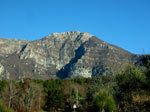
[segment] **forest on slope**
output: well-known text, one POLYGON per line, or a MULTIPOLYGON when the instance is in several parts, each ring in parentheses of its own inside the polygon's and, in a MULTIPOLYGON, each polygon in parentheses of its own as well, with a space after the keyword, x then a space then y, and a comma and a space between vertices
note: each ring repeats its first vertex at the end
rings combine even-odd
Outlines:
POLYGON ((7 80, 0 80, 0 111, 3 112, 56 112, 54 111, 61 112, 70 112, 74 111, 73 106, 75 103, 77 107, 75 110, 77 112, 94 112, 92 111, 99 112, 116 112, 114 111, 121 112, 145 112, 150 111, 150 67, 149 56, 145 56, 145 58, 143 58, 144 66, 129 65, 125 70, 121 70, 116 74, 109 76, 100 76, 93 78, 86 78, 64 79, 59 79, 39 80, 31 79, 27 78, 19 81, 7 80))

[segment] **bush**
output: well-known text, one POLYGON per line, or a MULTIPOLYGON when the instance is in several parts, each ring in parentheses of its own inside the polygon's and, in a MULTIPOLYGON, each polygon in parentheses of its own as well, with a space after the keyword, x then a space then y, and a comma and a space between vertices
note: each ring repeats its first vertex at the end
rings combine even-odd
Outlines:
POLYGON ((9 109, 4 105, 0 103, 0 112, 16 112, 14 110, 10 109, 9 109))
POLYGON ((7 84, 7 81, 3 80, 0 80, 0 93, 7 84))

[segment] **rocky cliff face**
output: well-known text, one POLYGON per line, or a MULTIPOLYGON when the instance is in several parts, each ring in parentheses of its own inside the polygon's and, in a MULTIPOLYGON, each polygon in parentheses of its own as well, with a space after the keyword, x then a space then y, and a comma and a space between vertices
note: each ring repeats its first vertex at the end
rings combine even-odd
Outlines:
POLYGON ((27 77, 39 79, 45 79, 53 77, 65 78, 76 77, 92 77, 100 75, 110 75, 115 72, 122 67, 128 64, 136 62, 139 57, 126 51, 120 48, 113 45, 107 43, 99 39, 88 33, 83 32, 83 33, 76 31, 71 31, 73 32, 54 33, 39 40, 34 41, 30 41, 10 39, 0 39, 0 79, 19 79, 27 77))

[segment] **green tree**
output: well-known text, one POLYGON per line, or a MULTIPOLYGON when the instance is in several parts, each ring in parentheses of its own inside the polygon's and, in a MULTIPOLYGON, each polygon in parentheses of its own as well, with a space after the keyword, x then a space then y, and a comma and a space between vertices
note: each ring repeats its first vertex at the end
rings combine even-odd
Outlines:
POLYGON ((62 91, 60 83, 60 81, 52 79, 47 81, 44 83, 44 87, 46 94, 46 96, 45 101, 46 99, 45 109, 48 110, 54 111, 58 109, 59 108, 64 108, 64 100, 62 91))
POLYGON ((116 93, 116 98, 119 105, 120 112, 121 111, 126 111, 124 112, 131 111, 140 111, 145 108, 144 105, 145 105, 144 102, 146 101, 142 100, 143 95, 147 92, 143 92, 147 81, 146 82, 145 68, 141 67, 138 67, 130 65, 123 71, 122 71, 116 75, 116 82, 117 86, 115 87, 116 93), (137 100, 138 97, 138 102, 137 100))
POLYGON ((83 99, 84 99, 82 95, 79 91, 78 89, 73 88, 72 91, 71 100, 70 102, 72 105, 75 104, 77 105, 78 108, 80 106, 83 99))
POLYGON ((97 111, 95 112, 111 112, 116 110, 116 106, 115 101, 112 95, 110 95, 108 91, 104 90, 101 90, 97 93, 96 94, 94 98, 94 102, 93 102, 95 110, 97 111))

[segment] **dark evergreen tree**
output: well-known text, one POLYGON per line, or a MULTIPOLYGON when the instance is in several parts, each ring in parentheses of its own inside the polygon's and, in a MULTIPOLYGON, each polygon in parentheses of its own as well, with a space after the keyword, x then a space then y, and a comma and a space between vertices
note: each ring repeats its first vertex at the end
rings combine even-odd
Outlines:
POLYGON ((46 81, 44 84, 46 94, 45 101, 46 101, 45 108, 47 110, 57 110, 59 108, 64 108, 64 100, 62 92, 62 90, 59 83, 55 80, 51 79, 51 80, 46 81))

